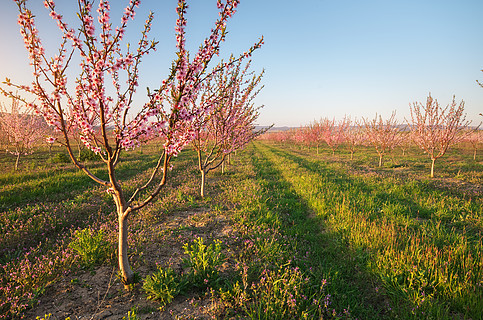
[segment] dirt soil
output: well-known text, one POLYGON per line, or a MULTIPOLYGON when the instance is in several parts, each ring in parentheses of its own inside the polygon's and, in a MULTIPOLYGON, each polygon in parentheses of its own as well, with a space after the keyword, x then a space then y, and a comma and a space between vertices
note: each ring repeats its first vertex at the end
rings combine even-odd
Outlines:
MULTIPOLYGON (((137 283, 132 291, 127 291, 116 275, 118 268, 114 264, 110 266, 104 265, 88 270, 83 270, 70 274, 58 282, 49 286, 40 298, 40 303, 25 314, 26 319, 66 319, 100 320, 129 319, 206 319, 211 318, 210 311, 212 307, 209 297, 205 294, 193 294, 189 296, 180 295, 164 308, 160 308, 160 304, 147 299, 141 283, 137 283), (137 317, 128 318, 128 312, 135 308, 137 317), (50 318, 45 316, 51 314, 50 318)), ((141 255, 131 257, 132 268, 143 278, 156 271, 156 264, 169 265, 181 272, 181 257, 183 252, 182 245, 189 239, 200 236, 209 241, 213 239, 221 239, 225 243, 230 242, 233 230, 226 219, 220 216, 220 212, 215 215, 205 210, 200 209, 195 211, 173 213, 164 218, 163 222, 151 229, 146 231, 152 239, 143 249, 141 255), (161 244, 160 234, 171 234, 167 241, 164 237, 161 244)))

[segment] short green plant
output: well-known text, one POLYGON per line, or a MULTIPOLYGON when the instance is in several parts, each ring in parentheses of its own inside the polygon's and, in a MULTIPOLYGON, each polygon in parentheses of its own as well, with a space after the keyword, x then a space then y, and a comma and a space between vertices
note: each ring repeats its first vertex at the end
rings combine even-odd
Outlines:
POLYGON ((79 160, 81 161, 94 160, 98 160, 100 159, 98 155, 92 151, 88 149, 82 149, 80 152, 79 160))
MULTIPOLYGON (((308 278, 296 267, 294 268, 288 265, 283 265, 277 271, 263 270, 259 281, 253 284, 247 289, 249 300, 241 305, 249 319, 265 319, 269 320, 278 319, 323 319, 327 317, 334 316, 328 307, 331 302, 330 295, 324 295, 326 282, 324 279, 319 287, 312 285, 308 278)), ((350 318, 348 313, 344 315, 338 315, 339 319, 350 318)))
POLYGON ((183 262, 190 270, 188 276, 189 281, 194 285, 200 287, 205 287, 209 284, 213 284, 217 280, 217 276, 219 272, 219 268, 222 264, 225 258, 224 254, 222 252, 222 244, 220 240, 216 240, 208 246, 204 243, 203 237, 199 237, 194 240, 192 244, 185 243, 183 246, 184 252, 189 257, 183 258, 183 262))
POLYGON ((137 320, 139 319, 137 315, 138 308, 133 306, 129 312, 128 310, 127 319, 125 315, 122 319, 123 320, 137 320))
POLYGON ((69 248, 73 249, 80 257, 83 265, 89 267, 93 265, 101 262, 107 258, 109 254, 110 244, 106 239, 105 234, 103 230, 96 231, 90 228, 87 228, 74 232, 74 237, 73 241, 69 244, 69 248))
POLYGON ((68 163, 71 161, 68 155, 64 153, 56 153, 55 155, 48 159, 50 160, 47 160, 51 163, 68 163))
POLYGON ((173 269, 169 267, 165 268, 158 266, 158 271, 157 271, 151 275, 148 275, 144 280, 143 288, 147 294, 147 298, 152 300, 156 300, 160 302, 162 306, 164 306, 169 303, 179 294, 180 288, 180 280, 178 276, 173 269))

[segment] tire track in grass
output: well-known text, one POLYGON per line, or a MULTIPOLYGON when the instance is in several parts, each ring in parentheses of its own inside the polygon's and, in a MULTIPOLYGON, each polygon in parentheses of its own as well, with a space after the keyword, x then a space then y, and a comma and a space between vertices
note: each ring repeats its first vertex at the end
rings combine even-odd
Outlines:
POLYGON ((377 293, 374 285, 376 281, 362 269, 352 251, 343 243, 338 235, 327 228, 322 218, 317 216, 313 207, 302 197, 298 193, 292 182, 288 180, 286 171, 292 169, 280 162, 283 160, 266 147, 257 143, 253 148, 254 153, 251 157, 259 180, 268 196, 267 205, 272 211, 277 213, 282 221, 280 229, 283 235, 294 236, 297 240, 292 249, 295 253, 294 260, 304 273, 323 279, 328 279, 328 290, 333 299, 333 307, 337 310, 349 309, 351 316, 361 319, 392 319, 391 309, 385 296, 377 293))
MULTIPOLYGON (((317 214, 324 218, 325 226, 332 230, 333 234, 354 251, 361 267, 381 279, 395 303, 405 302, 398 312, 406 318, 425 318, 430 315, 439 319, 450 319, 456 314, 476 319, 482 316, 482 278, 481 233, 479 238, 462 230, 445 226, 437 215, 441 208, 434 209, 426 218, 420 219, 416 214, 426 208, 418 199, 409 199, 399 198, 384 181, 368 183, 361 178, 351 177, 341 170, 287 151, 265 145, 260 148, 272 157, 285 178, 317 214), (394 206, 402 204, 407 210, 395 210, 394 206), (408 301, 411 307, 404 307, 408 301)), ((477 210, 478 204, 472 203, 473 210, 477 210)))

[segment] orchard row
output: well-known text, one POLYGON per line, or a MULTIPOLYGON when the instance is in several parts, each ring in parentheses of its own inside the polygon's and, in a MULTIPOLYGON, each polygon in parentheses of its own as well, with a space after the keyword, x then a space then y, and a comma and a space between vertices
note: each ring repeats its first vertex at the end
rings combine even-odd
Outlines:
POLYGON ((470 128, 470 122, 465 120, 463 100, 458 106, 453 98, 453 102, 444 108, 440 107, 439 103, 429 95, 425 105, 415 102, 411 107, 411 121, 405 124, 398 124, 394 112, 386 120, 379 115, 372 119, 352 120, 349 116, 339 121, 324 118, 319 121, 315 121, 305 126, 287 131, 271 132, 263 135, 263 139, 281 142, 291 141, 298 144, 316 147, 318 152, 319 146, 324 143, 334 152, 339 146, 344 145, 349 149, 352 158, 357 146, 361 145, 374 147, 379 157, 379 167, 382 166, 384 156, 395 147, 401 147, 403 151, 415 144, 431 158, 431 177, 434 177, 434 169, 435 161, 445 155, 448 149, 455 144, 463 142, 470 144, 473 150, 475 161, 479 146, 483 143, 483 135, 479 127, 470 128))

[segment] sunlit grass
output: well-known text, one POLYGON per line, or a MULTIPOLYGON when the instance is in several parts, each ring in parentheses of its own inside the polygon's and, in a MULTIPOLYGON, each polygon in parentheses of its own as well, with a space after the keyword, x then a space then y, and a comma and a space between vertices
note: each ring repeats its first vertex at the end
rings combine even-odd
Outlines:
MULTIPOLYGON (((480 318, 483 314, 481 303, 483 296, 482 227, 482 200, 471 186, 481 184, 483 174, 480 162, 469 159, 471 154, 455 150, 437 166, 437 179, 429 179, 429 164, 424 156, 411 149, 403 156, 387 155, 383 168, 377 168, 377 156, 370 148, 360 147, 352 161, 346 150, 331 151, 321 148, 319 156, 312 150, 257 143, 235 156, 224 174, 215 171, 208 182, 205 199, 199 196, 199 180, 194 153, 188 150, 175 159, 168 184, 156 201, 132 216, 129 240, 133 270, 145 270, 142 276, 146 277, 160 269, 171 270, 187 281, 191 296, 211 300, 207 316, 216 318, 283 319, 355 318, 362 319, 480 318), (181 262, 190 257, 182 249, 201 237, 208 243, 223 242, 217 252, 223 257, 209 277, 189 278, 192 267, 181 262), (162 259, 164 265, 152 264, 153 247, 157 255, 179 253, 162 259)), ((44 153, 30 169, 17 172, 6 170, 0 177, 2 185, 0 215, 1 246, 0 261, 0 306, 3 318, 22 315, 27 309, 35 305, 47 288, 76 270, 101 264, 116 266, 117 224, 112 200, 106 192, 68 164, 38 165, 49 156, 44 153), (111 247, 113 252, 97 254, 86 263, 74 248, 80 230, 87 228, 97 234, 103 229, 103 247, 111 247)), ((119 168, 124 190, 130 194, 149 177, 149 169, 156 160, 156 147, 148 147, 128 153, 119 168)), ((93 170, 102 170, 103 163, 93 161, 88 163, 93 170)), ((183 288, 179 300, 188 289, 183 288)))
POLYGON ((416 318, 431 315, 439 319, 450 318, 454 312, 475 318, 483 317, 483 308, 480 302, 483 298, 483 280, 482 241, 481 234, 483 205, 481 199, 466 196, 461 193, 438 189, 432 182, 375 175, 352 175, 342 166, 320 158, 316 160, 309 154, 293 154, 282 149, 263 147, 263 151, 268 155, 299 194, 319 216, 323 217, 328 229, 335 233, 340 240, 365 260, 365 268, 382 282, 389 295, 412 304, 408 312, 416 318))

